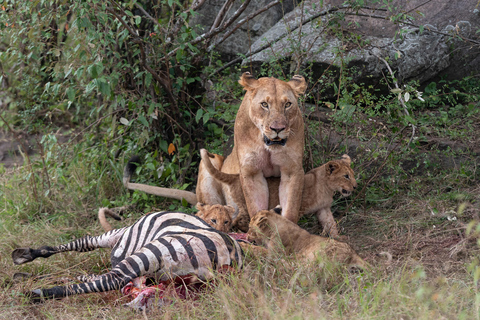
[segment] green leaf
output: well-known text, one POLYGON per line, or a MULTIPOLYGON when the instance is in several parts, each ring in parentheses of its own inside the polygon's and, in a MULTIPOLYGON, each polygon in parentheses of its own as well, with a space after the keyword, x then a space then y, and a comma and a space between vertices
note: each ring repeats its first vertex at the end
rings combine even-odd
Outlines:
POLYGON ((73 101, 75 98, 75 91, 72 87, 68 87, 66 91, 67 96, 69 101, 73 101))
POLYGON ((201 119, 204 113, 203 109, 198 109, 196 115, 195 119, 198 124, 200 120, 201 119))
POLYGON ((188 207, 189 205, 189 204, 183 197, 181 203, 183 207, 188 207))
POLYGON ((152 78, 152 74, 148 72, 147 74, 146 72, 145 79, 145 86, 148 87, 150 86, 152 78))
POLYGON ((210 118, 210 112, 209 114, 208 112, 204 114, 203 117, 203 123, 206 124, 210 118))
POLYGON ((390 91, 395 94, 402 92, 402 89, 398 88, 394 88, 396 89, 391 89, 390 91))
POLYGON ((161 140, 159 145, 161 150, 165 152, 166 154, 168 151, 168 145, 167 141, 163 140, 161 140))
POLYGON ((110 85, 106 81, 104 78, 100 78, 97 83, 98 85, 98 91, 107 98, 110 97, 111 91, 110 85))
POLYGON ((146 118, 144 117, 146 116, 140 115, 138 118, 138 119, 144 126, 148 128, 149 126, 149 124, 146 118))
POLYGON ((97 68, 95 64, 90 65, 87 69, 88 74, 89 73, 92 78, 96 79, 98 77, 97 68))

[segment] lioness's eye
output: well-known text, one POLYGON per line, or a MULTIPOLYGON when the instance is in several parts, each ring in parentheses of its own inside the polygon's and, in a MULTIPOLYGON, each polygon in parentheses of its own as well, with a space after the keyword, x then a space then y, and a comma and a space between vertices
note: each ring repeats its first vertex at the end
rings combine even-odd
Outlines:
POLYGON ((216 224, 216 219, 211 219, 211 222, 215 224, 216 224))
POLYGON ((291 106, 291 102, 288 102, 285 104, 285 108, 289 108, 291 106))
POLYGON ((346 175, 344 176, 347 180, 351 179, 349 177, 349 175, 346 175))
POLYGON ((261 105, 263 108, 268 109, 268 104, 266 102, 262 102, 261 105))
POLYGON ((225 221, 224 223, 226 226, 229 222, 230 221, 225 221))

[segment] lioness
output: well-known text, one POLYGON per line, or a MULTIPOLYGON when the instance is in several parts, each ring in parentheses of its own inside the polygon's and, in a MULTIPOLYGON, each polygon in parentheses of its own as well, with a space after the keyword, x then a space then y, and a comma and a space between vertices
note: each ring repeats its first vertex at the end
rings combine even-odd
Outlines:
MULTIPOLYGON (((296 223, 300 217, 306 214, 310 214, 315 213, 319 222, 323 228, 323 233, 327 234, 334 238, 339 236, 336 223, 334 219, 330 208, 333 201, 333 196, 335 192, 339 192, 343 196, 349 196, 357 186, 353 171, 350 166, 352 161, 349 156, 345 154, 340 160, 334 160, 311 170, 305 174, 302 201, 298 217, 292 221, 296 223)), ((227 174, 219 171, 210 161, 210 154, 205 149, 201 149, 202 164, 212 177, 225 184, 228 191, 233 200, 239 207, 240 216, 236 218, 234 225, 238 224, 239 230, 248 231, 248 218, 241 218, 244 211, 240 209, 246 205, 241 186, 238 174, 227 174)), ((279 178, 268 178, 269 198, 269 206, 273 208, 280 203, 279 198, 278 187, 280 183, 279 178)))
MULTIPOLYGON (((208 224, 217 230, 227 233, 230 231, 232 224, 232 217, 235 211, 233 207, 229 206, 216 204, 214 205, 206 205, 202 203, 197 203, 196 207, 198 211, 195 215, 203 220, 208 224)), ((106 216, 109 216, 117 220, 121 220, 121 217, 109 208, 100 208, 98 214, 98 218, 101 225, 105 232, 112 230, 114 229, 108 221, 107 222, 106 216)))
POLYGON ((287 254, 294 254, 303 261, 308 262, 314 261, 318 258, 325 258, 333 262, 337 262, 345 264, 350 267, 359 267, 366 270, 369 266, 348 244, 333 239, 311 234, 294 223, 286 219, 274 211, 279 209, 272 210, 263 210, 259 212, 251 219, 247 238, 251 241, 255 241, 258 244, 263 244, 269 251, 274 247, 279 244, 283 246, 287 254))
MULTIPOLYGON (((306 83, 304 77, 296 75, 288 82, 273 78, 265 78, 255 79, 250 73, 246 72, 241 77, 239 81, 246 93, 237 113, 234 128, 234 146, 232 152, 225 160, 221 169, 222 172, 239 175, 247 209, 251 218, 259 211, 269 207, 268 187, 266 177, 282 177, 279 186, 280 202, 284 209, 282 213, 288 220, 296 221, 301 202, 304 175, 302 163, 304 144, 304 121, 296 99, 306 91, 306 83)), ((235 206, 227 196, 227 204, 235 206)))
MULTIPOLYGON (((251 217, 259 210, 268 209, 268 189, 265 177, 275 176, 282 178, 278 187, 284 216, 293 221, 297 218, 301 200, 304 175, 302 163, 304 144, 304 123, 297 101, 298 96, 306 91, 306 83, 304 77, 296 75, 288 83, 274 78, 264 78, 256 79, 247 72, 241 76, 239 82, 247 92, 238 111, 234 127, 234 147, 231 154, 227 157, 220 169, 221 158, 215 160, 219 165, 218 169, 226 173, 240 174, 240 180, 246 201, 246 207, 251 217)), ((144 191, 148 193, 187 201, 191 204, 202 202, 208 204, 228 204, 238 209, 227 190, 222 190, 221 184, 212 180, 200 165, 196 194, 186 191, 129 183, 128 179, 131 175, 124 174, 124 184, 128 189, 144 191)), ((127 164, 126 171, 130 169, 127 164)))

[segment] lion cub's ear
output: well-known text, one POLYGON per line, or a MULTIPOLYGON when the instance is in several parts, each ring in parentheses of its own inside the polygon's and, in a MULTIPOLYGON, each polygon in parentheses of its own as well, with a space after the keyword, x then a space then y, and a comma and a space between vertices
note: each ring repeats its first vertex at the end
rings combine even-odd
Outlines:
POLYGON ((204 219, 204 210, 205 210, 209 209, 207 208, 208 206, 202 203, 198 202, 196 205, 196 209, 199 211, 194 215, 200 218, 204 219))
POLYGON ((351 164, 351 159, 347 154, 343 154, 345 155, 342 155, 340 161, 341 161, 347 165, 348 166, 352 165, 351 164))
POLYGON ((239 81, 239 82, 243 87, 246 90, 252 90, 258 87, 258 80, 249 73, 251 72, 246 72, 244 73, 243 73, 239 81))
POLYGON ((304 77, 300 75, 294 75, 290 81, 288 83, 290 86, 294 91, 297 96, 305 93, 307 86, 306 81, 304 77))
POLYGON ((235 213, 235 208, 231 207, 233 206, 225 205, 227 206, 224 206, 231 219, 233 219, 233 217, 235 213))
POLYGON ((340 169, 340 165, 336 162, 335 161, 331 161, 327 163, 325 167, 327 172, 329 175, 336 171, 340 169))

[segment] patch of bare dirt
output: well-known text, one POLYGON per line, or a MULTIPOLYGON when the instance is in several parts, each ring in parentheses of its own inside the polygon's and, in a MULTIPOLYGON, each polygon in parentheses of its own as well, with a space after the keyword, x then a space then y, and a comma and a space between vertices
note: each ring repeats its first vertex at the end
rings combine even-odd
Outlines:
MULTIPOLYGON (((11 168, 23 165, 25 161, 25 157, 35 157, 39 149, 39 144, 42 138, 40 134, 31 135, 24 133, 18 133, 16 137, 0 131, 0 163, 6 168, 11 168)), ((68 136, 57 134, 57 139, 59 143, 63 143, 68 140, 68 136)))

